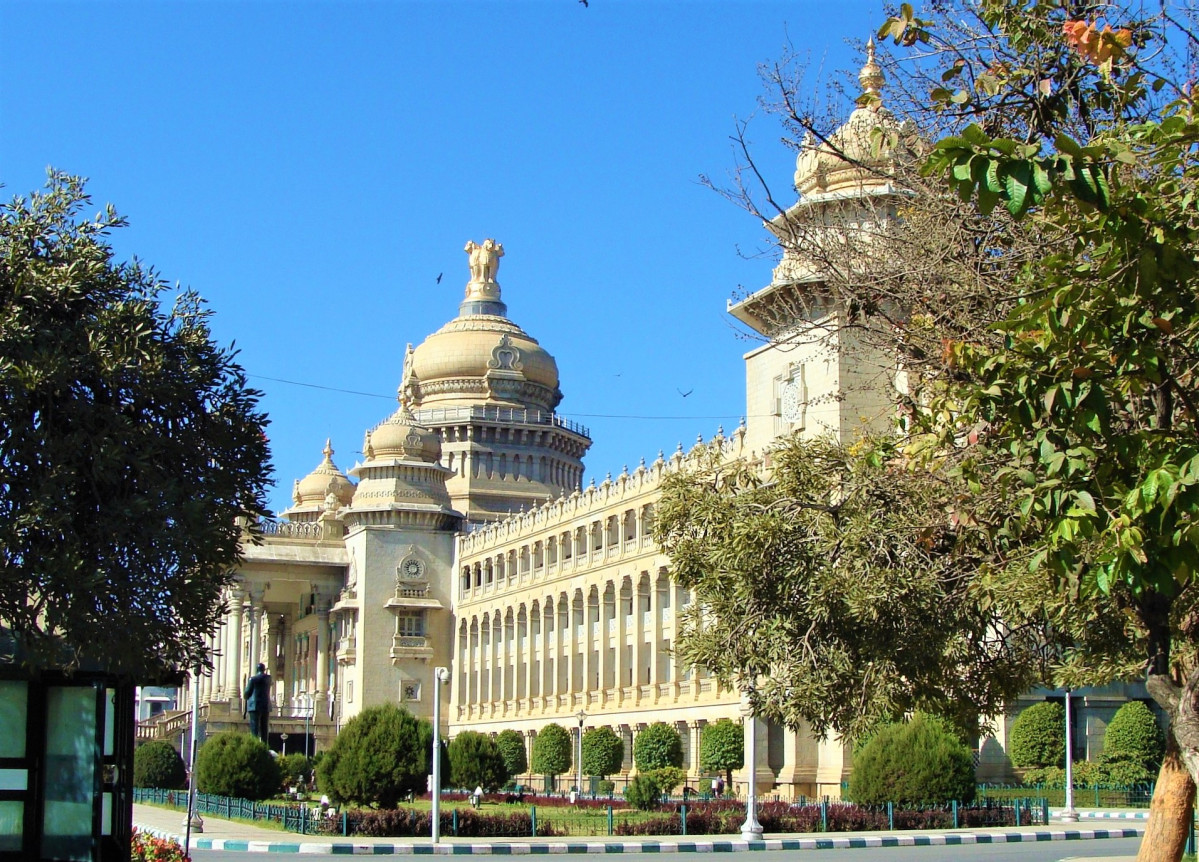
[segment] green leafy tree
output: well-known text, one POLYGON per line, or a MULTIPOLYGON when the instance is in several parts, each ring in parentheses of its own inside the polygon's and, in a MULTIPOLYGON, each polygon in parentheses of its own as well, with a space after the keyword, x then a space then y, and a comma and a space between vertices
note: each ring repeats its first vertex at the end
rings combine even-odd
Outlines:
POLYGON ((1047 701, 1032 705, 1019 713, 1011 729, 1009 756, 1014 766, 1022 768, 1061 767, 1065 757, 1065 712, 1063 704, 1047 701))
POLYGON ((532 754, 532 771, 553 778, 570 770, 572 763, 572 740, 567 730, 560 725, 552 723, 542 728, 534 739, 532 754))
POLYGON ((195 770, 197 790, 202 793, 253 800, 267 799, 277 794, 281 785, 281 773, 277 762, 263 741, 247 733, 220 733, 206 740, 197 751, 195 770))
MULTIPOLYGON (((1199 172, 1193 92, 1170 68, 1195 43, 1194 18, 1168 7, 1118 2, 1104 6, 1105 27, 1091 17, 1091 8, 1044 2, 1025 4, 988 0, 977 7, 985 25, 1017 61, 1009 66, 971 46, 959 64, 960 42, 944 21, 924 21, 905 6, 883 29, 900 43, 932 46, 973 86, 930 93, 964 118, 958 130, 934 144, 925 169, 984 214, 1000 212, 1057 239, 1025 265, 1015 283, 1024 299, 995 315, 988 338, 947 343, 945 351, 956 370, 940 398, 930 402, 930 417, 952 405, 953 422, 984 429, 966 474, 972 485, 997 491, 1014 501, 1006 512, 996 509, 993 535, 1030 540, 1036 551, 995 585, 1035 607, 1037 599, 1058 630, 1076 636, 1055 675, 1066 684, 1132 677, 1147 668, 1147 687, 1171 720, 1171 734, 1156 789, 1143 858, 1178 859, 1199 773, 1199 714, 1190 705, 1199 682, 1193 609, 1199 548, 1199 446, 1196 435, 1199 380, 1191 371, 1199 334, 1194 197, 1199 172), (1123 650, 1071 623, 1088 615, 1126 633, 1123 650)), ((928 423, 947 441, 956 431, 936 421, 928 423)))
POLYGON ((160 671, 163 665, 192 667, 206 659, 204 640, 223 615, 219 597, 238 559, 241 519, 265 515, 264 495, 270 472, 264 416, 233 351, 214 344, 202 299, 190 289, 175 294, 156 273, 137 262, 117 262, 107 237, 126 222, 110 206, 90 221, 80 214, 90 203, 80 179, 52 172, 45 190, 0 206, 0 507, 0 620, 37 661, 50 667, 62 663, 64 645, 74 658, 86 652, 132 674, 160 671))
POLYGON ((851 800, 861 804, 881 804, 887 802, 909 807, 944 804, 955 800, 965 802, 973 801, 976 788, 971 750, 957 737, 949 724, 933 717, 917 713, 909 722, 889 724, 881 728, 855 759, 849 790, 851 800))
POLYGON ((665 767, 681 767, 683 760, 682 743, 680 735, 674 727, 663 722, 655 722, 637 734, 634 740, 633 749, 634 764, 639 772, 647 772, 665 767))
POLYGON ((354 802, 386 808, 395 808, 399 800, 408 792, 424 792, 431 751, 431 726, 425 745, 426 734, 421 725, 409 712, 392 704, 365 709, 345 725, 318 766, 318 776, 322 790, 326 790, 335 802, 354 802))
POLYGON ((1153 712, 1144 702, 1131 701, 1121 706, 1107 726, 1104 739, 1104 759, 1110 762, 1125 761, 1143 768, 1157 770, 1160 766, 1165 750, 1165 736, 1153 712))
POLYGON ((518 731, 511 729, 507 729, 500 732, 496 738, 496 743, 504 759, 506 772, 509 778, 522 774, 528 770, 527 754, 523 735, 518 731))
POLYGON ((456 786, 466 788, 482 787, 486 792, 494 792, 504 785, 509 777, 504 757, 495 740, 489 736, 475 731, 462 731, 450 742, 448 750, 452 780, 456 786))
POLYGON ((700 767, 706 772, 723 773, 727 785, 732 785, 732 771, 744 767, 744 730, 741 724, 725 717, 702 727, 700 746, 700 767))
POLYGON ((584 733, 582 741, 582 763, 584 773, 590 776, 597 776, 603 778, 620 771, 623 765, 625 747, 623 739, 607 726, 590 728, 584 733))
POLYGON ((141 787, 165 789, 180 789, 186 785, 186 767, 179 753, 174 746, 164 740, 151 740, 137 747, 134 754, 134 764, 133 783, 135 787, 141 787))

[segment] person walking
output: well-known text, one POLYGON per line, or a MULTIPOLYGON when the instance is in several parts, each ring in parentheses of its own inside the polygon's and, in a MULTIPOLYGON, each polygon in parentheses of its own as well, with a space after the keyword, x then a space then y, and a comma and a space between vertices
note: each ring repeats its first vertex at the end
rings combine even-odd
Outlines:
POLYGON ((262 740, 268 747, 271 678, 266 672, 266 666, 260 662, 257 666, 257 673, 248 680, 244 693, 245 704, 243 716, 248 718, 251 734, 262 740))

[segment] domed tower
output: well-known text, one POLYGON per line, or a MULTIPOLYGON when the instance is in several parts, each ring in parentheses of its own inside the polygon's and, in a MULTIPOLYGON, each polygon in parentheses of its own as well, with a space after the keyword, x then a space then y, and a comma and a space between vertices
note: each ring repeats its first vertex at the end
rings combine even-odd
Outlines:
POLYGON ((496 276, 504 247, 489 238, 481 245, 467 242, 471 274, 458 315, 414 349, 408 345, 399 397, 419 423, 438 432, 441 444, 441 463, 451 472, 445 483, 454 508, 473 522, 489 521, 573 491, 580 486, 583 473, 582 458, 591 443, 587 430, 553 413, 562 398, 555 359, 508 317, 496 276))
POLYGON ((896 180, 900 163, 920 147, 916 139, 883 104, 884 77, 871 39, 858 78, 863 93, 847 121, 820 142, 806 134, 797 157, 794 181, 799 201, 766 224, 783 251, 770 285, 730 303, 727 311, 765 338, 765 343, 745 355, 747 367, 747 449, 760 452, 781 436, 800 431, 812 437, 831 435, 847 440, 861 433, 864 425, 883 434, 894 425, 896 388, 903 383, 894 354, 879 349, 880 340, 865 335, 858 324, 850 326, 833 281, 859 280, 862 285, 876 284, 882 270, 878 239, 892 230, 901 202, 911 195, 896 180))
POLYGON ((316 522, 322 513, 331 506, 337 508, 349 505, 355 490, 354 485, 332 460, 331 440, 327 439, 322 453, 324 457, 321 463, 302 480, 296 480, 293 487, 293 506, 282 513, 290 522, 316 522))

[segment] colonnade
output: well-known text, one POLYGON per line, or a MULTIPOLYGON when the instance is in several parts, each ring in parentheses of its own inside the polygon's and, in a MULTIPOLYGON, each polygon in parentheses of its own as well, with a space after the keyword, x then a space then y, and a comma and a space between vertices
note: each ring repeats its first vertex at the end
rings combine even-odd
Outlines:
MULTIPOLYGON (((670 647, 676 635, 678 615, 690 600, 687 592, 670 581, 663 567, 654 573, 646 572, 585 584, 461 617, 457 631, 455 700, 459 719, 500 715, 525 715, 563 710, 648 705, 678 698, 686 683, 700 683, 670 647)), ((711 680, 701 682, 710 691, 711 680)))

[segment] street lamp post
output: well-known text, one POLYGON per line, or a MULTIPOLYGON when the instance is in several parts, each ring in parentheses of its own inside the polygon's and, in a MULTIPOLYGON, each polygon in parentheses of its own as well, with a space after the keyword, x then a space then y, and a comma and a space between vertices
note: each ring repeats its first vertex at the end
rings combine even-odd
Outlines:
POLYGON ((185 826, 184 857, 187 856, 190 846, 190 838, 193 831, 199 833, 203 832, 203 819, 195 806, 196 783, 195 776, 195 766, 197 746, 198 716, 200 692, 200 682, 201 668, 197 665, 193 677, 193 687, 191 701, 191 728, 189 750, 188 779, 188 799, 185 826))
POLYGON ((450 682, 450 670, 445 667, 435 667, 434 675, 432 765, 431 838, 433 844, 438 844, 440 837, 440 819, 441 766, 440 719, 441 684, 450 682))
POLYGON ((752 685, 744 691, 742 709, 748 728, 748 737, 745 744, 745 761, 748 779, 747 784, 746 818, 741 827, 742 838, 747 841, 761 841, 763 837, 763 828, 756 817, 756 777, 757 735, 756 717, 751 698, 753 689, 752 685))
POLYGON ((306 757, 310 756, 310 745, 309 741, 310 737, 310 722, 313 716, 314 708, 314 701, 312 696, 305 691, 299 695, 302 700, 302 706, 304 710, 305 724, 305 731, 304 752, 306 757))
POLYGON ((286 732, 282 732, 280 736, 282 744, 282 756, 286 757, 286 743, 288 738, 288 734, 286 732))
POLYGON ((1065 700, 1065 807, 1061 814, 1060 819, 1064 822, 1077 822, 1078 814, 1074 807, 1072 766, 1073 752, 1071 702, 1071 691, 1066 688, 1065 700))
POLYGON ((578 720, 577 766, 577 790, 580 796, 583 794, 583 773, 582 742, 584 722, 588 715, 581 709, 576 716, 578 720))

